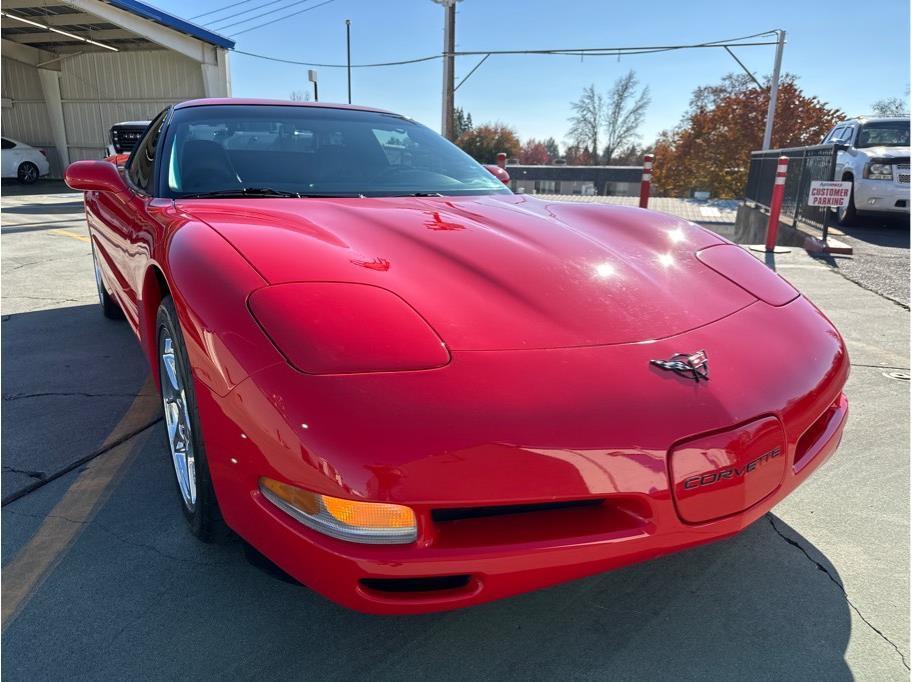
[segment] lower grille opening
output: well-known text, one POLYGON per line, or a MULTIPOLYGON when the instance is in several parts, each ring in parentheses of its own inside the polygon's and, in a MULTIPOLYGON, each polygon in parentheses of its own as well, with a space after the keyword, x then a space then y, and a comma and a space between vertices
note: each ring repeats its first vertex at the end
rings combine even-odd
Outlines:
POLYGON ((382 578, 366 578, 359 580, 363 586, 374 591, 390 593, 421 592, 431 592, 457 589, 465 587, 470 583, 470 575, 448 575, 428 577, 392 579, 382 578))
POLYGON ((436 509, 432 511, 432 518, 434 522, 445 522, 466 519, 501 516, 506 515, 584 507, 597 507, 605 501, 601 499, 587 500, 565 501, 546 503, 491 506, 484 507, 450 508, 436 509))
POLYGON ((907 205, 907 200, 897 200, 895 203, 895 207, 900 208, 905 208, 907 205))
POLYGON ((623 538, 650 532, 652 515, 648 503, 638 496, 612 496, 605 498, 524 504, 434 509, 431 514, 435 533, 433 543, 436 548, 449 549, 531 543, 550 543, 572 538, 595 537, 603 539, 607 537, 623 538))

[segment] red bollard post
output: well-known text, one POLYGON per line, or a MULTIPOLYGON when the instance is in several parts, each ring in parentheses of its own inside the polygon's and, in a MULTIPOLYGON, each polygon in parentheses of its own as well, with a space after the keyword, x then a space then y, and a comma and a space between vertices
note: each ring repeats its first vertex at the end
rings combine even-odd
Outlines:
POLYGON ((775 180, 770 205, 770 212, 765 247, 766 252, 774 252, 777 239, 779 220, 784 191, 784 187, 787 175, 788 157, 784 156, 780 156, 778 161, 775 180))
POLYGON ((496 162, 499 167, 505 168, 507 155, 503 152, 496 154, 496 162))
POLYGON ((643 172, 641 182, 639 205, 640 208, 648 208, 648 204, 652 177, 653 155, 645 155, 644 158, 643 172))

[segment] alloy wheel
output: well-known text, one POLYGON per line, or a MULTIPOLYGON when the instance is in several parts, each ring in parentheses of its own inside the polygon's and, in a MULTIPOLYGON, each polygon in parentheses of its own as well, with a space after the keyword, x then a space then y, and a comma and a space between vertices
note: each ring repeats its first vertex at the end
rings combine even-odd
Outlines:
POLYGON ((184 504, 192 510, 196 502, 197 495, 195 457, 191 433, 191 423, 185 388, 185 379, 182 375, 175 350, 174 342, 166 329, 162 329, 160 339, 160 376, 164 411, 168 440, 177 481, 184 504))

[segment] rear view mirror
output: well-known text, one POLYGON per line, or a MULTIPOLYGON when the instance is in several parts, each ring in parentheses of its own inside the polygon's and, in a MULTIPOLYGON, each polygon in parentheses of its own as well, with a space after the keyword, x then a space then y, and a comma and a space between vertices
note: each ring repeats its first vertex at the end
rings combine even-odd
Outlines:
POLYGON ((91 191, 120 192, 125 191, 127 187, 117 167, 109 161, 101 160, 85 160, 75 162, 69 165, 65 172, 65 182, 72 189, 83 191, 91 191))

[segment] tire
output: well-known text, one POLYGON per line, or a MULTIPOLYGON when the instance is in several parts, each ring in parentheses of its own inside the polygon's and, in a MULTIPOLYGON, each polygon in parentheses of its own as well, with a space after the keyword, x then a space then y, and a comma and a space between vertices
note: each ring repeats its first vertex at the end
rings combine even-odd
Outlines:
POLYGON ((181 330, 172 298, 168 296, 160 304, 156 320, 158 360, 164 420, 166 427, 166 447, 172 461, 179 504, 192 533, 200 540, 207 543, 225 541, 230 534, 223 520, 212 484, 204 447, 192 377, 181 330))
POLYGON ((35 184, 40 176, 40 172, 36 164, 29 162, 24 162, 17 168, 17 180, 21 183, 27 185, 35 184))
POLYGON ((857 220, 857 213, 854 200, 854 184, 850 192, 848 205, 843 209, 837 209, 838 223, 841 226, 853 226, 857 220))
POLYGON ((115 320, 119 320, 125 318, 119 305, 106 289, 98 262, 97 255, 93 244, 92 249, 93 263, 96 285, 99 301, 103 316, 108 319, 115 320))

